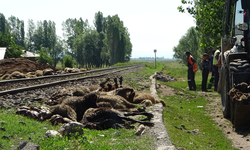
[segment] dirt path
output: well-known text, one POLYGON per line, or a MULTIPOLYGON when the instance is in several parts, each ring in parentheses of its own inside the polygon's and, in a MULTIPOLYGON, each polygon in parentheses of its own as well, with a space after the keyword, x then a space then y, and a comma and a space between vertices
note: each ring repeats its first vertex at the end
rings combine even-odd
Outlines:
MULTIPOLYGON (((207 103, 206 111, 208 111, 210 115, 215 122, 215 124, 214 125, 219 127, 226 137, 232 141, 232 146, 241 150, 250 150, 250 129, 246 129, 236 130, 233 128, 231 123, 230 120, 226 119, 223 117, 221 101, 220 97, 214 98, 210 97, 207 99, 211 102, 208 104, 207 103)), ((169 86, 157 84, 156 87, 158 88, 156 89, 162 92, 158 95, 161 97, 166 96, 173 95, 177 92, 172 88, 168 87, 169 86)), ((204 92, 197 92, 201 95, 204 95, 205 97, 206 93, 204 92)), ((217 93, 213 93, 211 94, 215 94, 217 93)))
POLYGON ((208 104, 206 108, 206 111, 208 111, 212 118, 216 123, 215 126, 219 126, 219 127, 224 133, 226 137, 232 141, 232 146, 233 146, 242 150, 250 150, 250 137, 248 134, 250 133, 250 129, 247 129, 235 130, 232 126, 231 122, 223 117, 221 104, 221 100, 218 96, 218 98, 213 98, 215 99, 210 98, 211 103, 208 104))

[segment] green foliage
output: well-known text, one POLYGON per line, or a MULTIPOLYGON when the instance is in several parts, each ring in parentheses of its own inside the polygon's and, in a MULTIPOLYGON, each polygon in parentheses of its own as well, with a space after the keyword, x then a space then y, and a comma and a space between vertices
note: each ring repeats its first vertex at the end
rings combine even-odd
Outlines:
POLYGON ((132 48, 132 44, 131 44, 129 35, 128 30, 126 27, 124 27, 123 23, 118 16, 119 15, 114 15, 113 17, 109 16, 108 15, 106 24, 107 34, 107 39, 110 56, 110 64, 112 65, 119 62, 124 62, 125 60, 126 55, 130 56, 131 54, 132 48))
POLYGON ((10 39, 12 38, 11 35, 12 34, 3 34, 0 30, 0 47, 9 47, 11 43, 11 41, 14 41, 10 39))
POLYGON ((34 52, 37 50, 35 50, 34 35, 36 27, 35 24, 32 19, 29 19, 28 22, 28 29, 26 34, 25 43, 25 50, 32 51, 30 52, 34 52))
POLYGON ((73 41, 74 44, 73 45, 74 51, 76 55, 76 60, 80 65, 82 68, 84 65, 88 65, 88 67, 91 67, 92 65, 99 66, 100 54, 98 46, 99 36, 98 32, 95 30, 87 30, 85 34, 81 34, 76 38, 73 41))
POLYGON ((22 47, 19 47, 19 46, 15 44, 15 39, 13 38, 10 39, 10 43, 9 48, 8 46, 5 54, 5 57, 10 58, 19 58, 23 57, 20 55, 24 54, 22 51, 22 47))
POLYGON ((3 34, 5 34, 5 17, 1 12, 0 14, 0 32, 3 34))
POLYGON ((43 48, 40 44, 40 49, 41 50, 37 51, 40 56, 38 57, 36 57, 36 61, 43 64, 51 64, 53 62, 53 58, 49 55, 51 51, 48 47, 47 49, 43 48))
MULTIPOLYGON (((10 47, 11 43, 11 38, 15 39, 15 44, 24 47, 23 49, 33 52, 42 54, 41 58, 37 60, 44 63, 49 63, 55 67, 58 61, 62 61, 63 57, 66 53, 71 55, 77 66, 86 66, 90 68, 95 67, 99 68, 100 67, 109 66, 119 62, 129 61, 131 56, 132 48, 132 44, 130 39, 130 35, 127 28, 124 25, 122 20, 117 15, 104 17, 102 12, 98 11, 95 15, 94 22, 95 27, 90 27, 88 20, 69 18, 62 23, 64 33, 65 41, 56 36, 56 31, 55 22, 48 20, 39 21, 35 24, 32 20, 28 20, 28 27, 26 36, 25 38, 24 25, 24 21, 20 20, 14 16, 9 17, 7 21, 4 16, 4 15, 0 13, 0 47, 10 47), (43 52, 49 53, 47 55, 41 51, 40 45, 44 48, 49 48, 43 52), (50 55, 53 60, 53 65, 51 59, 50 61, 50 55)), ((13 48, 8 50, 9 57, 19 57, 14 54, 13 48)))
POLYGON ((83 21, 82 18, 79 18, 79 20, 75 18, 74 19, 70 18, 69 18, 64 22, 62 23, 64 34, 64 36, 68 39, 66 40, 70 48, 73 49, 73 40, 79 36, 79 35, 84 34, 86 29, 87 29, 89 25, 88 24, 88 20, 83 21))
POLYGON ((5 57, 10 58, 20 58, 23 53, 22 51, 24 44, 22 44, 24 40, 24 32, 23 28, 24 26, 23 21, 20 21, 19 19, 12 16, 9 19, 14 21, 10 22, 9 22, 6 20, 4 15, 0 13, 0 47, 7 47, 6 54, 5 52, 5 57), (13 31, 11 34, 9 31, 10 27, 13 31))
POLYGON ((202 50, 200 49, 199 42, 199 38, 197 30, 193 27, 191 27, 183 37, 179 40, 179 44, 175 47, 173 48, 174 54, 174 58, 180 59, 182 63, 186 64, 187 60, 185 53, 186 51, 190 51, 192 56, 193 56, 197 63, 198 64, 200 63, 201 59, 201 58, 203 54, 202 50))
POLYGON ((10 28, 10 32, 15 39, 15 44, 19 46, 24 47, 25 32, 24 29, 24 21, 22 20, 18 20, 20 19, 14 16, 12 16, 8 18, 8 25, 9 27, 7 28, 10 28))
POLYGON ((105 17, 104 17, 102 12, 99 11, 98 13, 95 13, 95 19, 94 24, 98 33, 103 32, 101 31, 105 32, 105 17))
POLYGON ((185 12, 185 8, 186 9, 188 13, 194 17, 196 21, 196 27, 201 38, 200 43, 201 49, 202 47, 203 52, 207 52, 212 49, 219 45, 220 45, 220 40, 222 36, 223 29, 222 25, 223 13, 223 7, 224 3, 223 1, 211 0, 213 1, 202 0, 196 1, 198 0, 181 0, 183 6, 179 6, 177 9, 181 12, 185 12), (184 8, 184 6, 185 5, 188 7, 184 8))
POLYGON ((74 62, 71 56, 69 55, 65 55, 63 61, 64 67, 68 67, 73 68, 74 66, 74 62))
MULTIPOLYGON (((107 34, 104 34, 104 39, 102 40, 103 44, 101 51, 100 58, 101 56, 101 65, 111 66, 110 65, 110 58, 108 44, 107 34)), ((102 34, 101 32, 100 34, 102 34)))
POLYGON ((62 39, 58 36, 57 35, 56 43, 54 47, 51 52, 53 59, 53 66, 56 67, 56 65, 58 62, 59 61, 63 59, 63 56, 66 49, 65 46, 66 48, 65 43, 67 43, 63 40, 60 40, 62 39))

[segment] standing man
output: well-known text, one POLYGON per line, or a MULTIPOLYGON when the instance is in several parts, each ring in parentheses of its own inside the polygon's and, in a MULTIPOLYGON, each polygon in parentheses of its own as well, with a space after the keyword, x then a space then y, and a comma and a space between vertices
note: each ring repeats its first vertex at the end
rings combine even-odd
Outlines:
POLYGON ((209 56, 210 67, 211 77, 209 81, 209 83, 207 89, 211 89, 214 84, 214 73, 213 62, 214 56, 213 56, 215 51, 210 52, 212 53, 210 57, 209 56))
POLYGON ((213 64, 214 72, 215 79, 214 82, 214 91, 217 91, 217 89, 219 78, 218 66, 219 64, 218 63, 220 51, 220 47, 221 46, 217 47, 217 49, 214 54, 213 64))
POLYGON ((188 74, 188 80, 189 90, 194 90, 194 91, 196 90, 195 77, 195 72, 199 71, 198 70, 196 63, 196 62, 193 57, 192 57, 190 52, 189 51, 185 51, 187 52, 185 53, 187 58, 188 74))
POLYGON ((220 53, 219 56, 218 63, 215 65, 218 67, 219 81, 218 79, 217 92, 220 93, 221 93, 221 59, 222 55, 221 57, 222 53, 220 53))
POLYGON ((202 65, 202 91, 208 92, 207 91, 207 82, 210 66, 210 62, 208 57, 209 57, 207 53, 204 53, 203 56, 201 63, 202 65))

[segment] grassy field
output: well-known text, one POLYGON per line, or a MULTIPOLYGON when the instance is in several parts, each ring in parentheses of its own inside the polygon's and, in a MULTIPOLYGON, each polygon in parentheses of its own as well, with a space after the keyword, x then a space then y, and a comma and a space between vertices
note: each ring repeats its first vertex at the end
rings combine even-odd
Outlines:
POLYGON ((47 121, 43 122, 39 122, 33 119, 32 119, 18 115, 16 115, 12 112, 1 110, 0 121, 4 121, 6 123, 1 123, 0 126, 4 128, 7 131, 0 130, 0 138, 1 136, 0 145, 0 149, 10 149, 20 141, 23 140, 39 144, 41 149, 94 149, 92 150, 99 149, 124 149, 128 148, 135 149, 139 148, 140 149, 153 149, 152 147, 153 143, 147 142, 145 141, 149 141, 152 139, 147 135, 139 137, 134 134, 136 130, 129 130, 123 129, 115 130, 113 129, 101 131, 84 129, 84 135, 71 135, 61 138, 60 137, 54 138, 45 138, 44 135, 47 130, 57 130, 60 126, 53 126, 47 121), (1 138, 6 136, 7 138, 1 138))
MULTIPOLYGON (((179 95, 160 97, 166 102, 167 106, 164 110, 164 123, 168 131, 171 140, 173 144, 177 148, 184 147, 188 150, 194 150, 211 149, 220 150, 224 149, 231 150, 237 149, 233 147, 231 141, 225 137, 224 133, 220 130, 219 126, 214 126, 215 122, 209 117, 209 113, 206 109, 206 105, 212 101, 209 99, 220 98, 220 95, 215 92, 211 88, 210 92, 205 93, 201 91, 201 80, 202 82, 201 70, 197 71, 195 78, 197 87, 197 91, 188 91, 187 76, 187 69, 186 65, 180 63, 174 60, 158 61, 155 70, 155 65, 153 60, 143 60, 143 62, 146 66, 141 73, 147 75, 145 76, 151 75, 156 71, 161 71, 174 77, 178 79, 176 82, 166 82, 168 83, 158 82, 164 84, 173 88, 178 92, 175 93, 183 93, 179 95), (198 133, 192 133, 192 131, 193 131, 198 133)), ((139 60, 132 60, 137 63, 139 60)))
POLYGON ((212 101, 208 99, 220 98, 220 95, 213 91, 213 89, 206 93, 201 92, 201 82, 202 78, 201 75, 201 71, 197 72, 195 79, 196 79, 197 91, 188 91, 187 76, 187 67, 177 62, 165 62, 164 72, 169 74, 173 76, 179 80, 177 82, 173 82, 161 83, 174 88, 178 92, 183 94, 173 96, 161 97, 166 101, 167 106, 164 110, 164 123, 168 131, 171 140, 173 144, 176 148, 180 147, 184 147, 191 150, 198 149, 196 150, 209 149, 213 149, 220 150, 225 149, 230 150, 237 149, 231 146, 231 141, 225 137, 224 133, 219 129, 219 127, 214 125, 215 123, 209 116, 208 111, 206 111, 206 105, 212 101), (190 131, 197 131, 197 133, 190 133, 190 131), (202 106, 202 108, 199 107, 202 106))
MULTIPOLYGON (((225 149, 230 150, 236 149, 231 146, 231 141, 227 139, 219 128, 213 125, 214 123, 208 115, 209 112, 205 111, 206 104, 210 102, 207 98, 215 98, 220 96, 213 92, 209 92, 208 96, 204 96, 198 92, 187 91, 188 87, 186 79, 187 77, 187 68, 186 66, 175 61, 165 61, 157 62, 157 67, 155 70, 155 64, 151 61, 145 61, 144 63, 146 67, 138 72, 129 74, 130 77, 141 75, 145 80, 156 71, 162 71, 173 76, 179 80, 175 82, 160 83, 173 87, 177 92, 181 92, 185 95, 179 95, 164 97, 161 98, 166 102, 167 106, 164 109, 164 123, 168 131, 171 140, 175 147, 185 147, 187 150, 216 149, 220 150, 225 149), (194 130, 198 132, 195 134, 187 132, 194 130), (203 108, 197 108, 197 106, 203 106, 203 108)), ((45 138, 44 135, 47 130, 56 130, 61 126, 53 126, 47 121, 41 122, 18 115, 16 115, 14 108, 12 111, 8 110, 0 109, 0 121, 4 121, 6 123, 0 123, 0 127, 3 127, 6 131, 0 129, 0 149, 10 149, 15 145, 22 140, 28 141, 39 144, 41 149, 120 149, 155 149, 152 137, 147 134, 139 137, 135 135, 135 130, 120 129, 116 130, 113 129, 102 131, 84 129, 84 135, 72 135, 61 138, 45 138), (1 138, 5 136, 6 138, 1 138)), ((201 72, 197 72, 196 76, 197 91, 201 91, 201 72)), ((135 82, 131 81, 131 85, 135 87, 140 86, 135 82)), ((138 63, 138 61, 134 62, 132 60, 131 64, 138 63)))

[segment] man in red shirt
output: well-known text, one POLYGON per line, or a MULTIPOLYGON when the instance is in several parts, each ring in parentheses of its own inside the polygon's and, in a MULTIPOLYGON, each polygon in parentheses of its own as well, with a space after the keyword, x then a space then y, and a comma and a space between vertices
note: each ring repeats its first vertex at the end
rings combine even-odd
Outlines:
POLYGON ((194 90, 195 92, 196 88, 195 77, 195 72, 199 71, 198 70, 196 63, 196 62, 193 57, 192 57, 190 52, 189 51, 185 51, 187 52, 185 53, 187 58, 188 74, 188 80, 189 90, 194 90))

